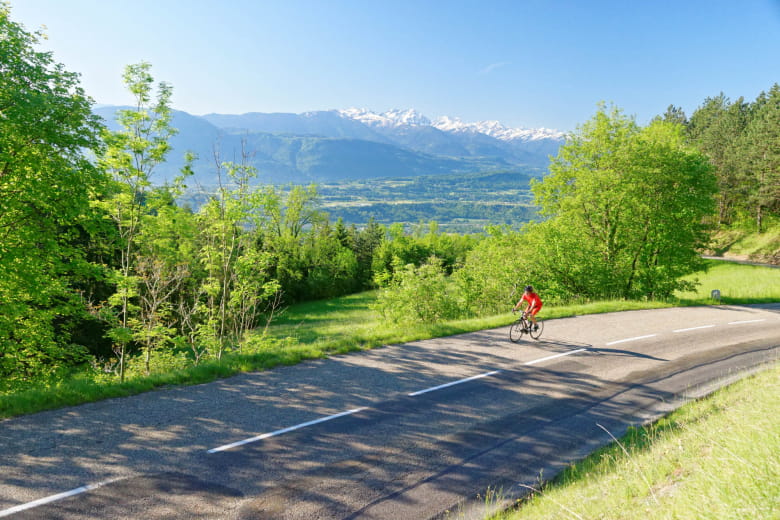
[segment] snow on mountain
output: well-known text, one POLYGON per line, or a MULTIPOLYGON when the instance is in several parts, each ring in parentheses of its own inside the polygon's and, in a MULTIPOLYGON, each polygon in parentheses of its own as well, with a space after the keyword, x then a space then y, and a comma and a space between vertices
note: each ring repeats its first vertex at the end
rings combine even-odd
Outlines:
POLYGON ((452 132, 468 132, 479 133, 487 135, 503 141, 511 141, 516 140, 531 141, 543 139, 563 139, 566 135, 560 131, 544 128, 533 129, 519 128, 510 128, 503 125, 498 121, 485 121, 473 123, 466 123, 458 118, 451 118, 447 116, 442 116, 431 125, 443 131, 452 132))
POLYGON ((409 126, 430 126, 445 132, 456 133, 462 133, 466 132, 484 134, 503 141, 532 141, 546 139, 563 139, 566 135, 560 131, 543 128, 533 129, 506 127, 498 121, 485 121, 473 123, 465 123, 461 119, 444 116, 433 122, 422 114, 413 109, 401 110, 396 109, 381 113, 376 113, 366 109, 350 108, 336 111, 341 117, 356 120, 370 126, 388 129, 409 126))
POLYGON ((366 109, 351 108, 343 110, 336 111, 343 117, 359 121, 370 126, 388 127, 411 126, 430 126, 431 122, 428 118, 413 109, 401 110, 393 110, 378 114, 366 109))

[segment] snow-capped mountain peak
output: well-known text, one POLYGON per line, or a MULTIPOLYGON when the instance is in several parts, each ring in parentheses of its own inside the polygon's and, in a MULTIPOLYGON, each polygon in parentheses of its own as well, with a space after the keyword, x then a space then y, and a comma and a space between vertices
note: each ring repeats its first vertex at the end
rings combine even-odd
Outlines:
POLYGON ((503 125, 498 121, 495 120, 472 123, 465 123, 459 118, 451 118, 447 116, 443 116, 433 122, 432 126, 443 131, 452 132, 468 132, 484 134, 505 141, 510 141, 518 139, 525 140, 552 139, 560 139, 564 138, 565 134, 556 130, 541 128, 536 129, 516 128, 510 128, 503 125))
POLYGON ((356 120, 371 126, 388 127, 411 126, 430 126, 431 122, 428 118, 413 109, 402 110, 396 109, 379 114, 366 109, 352 108, 336 111, 343 117, 356 120))
POLYGON ((483 134, 504 141, 512 141, 516 140, 529 141, 544 139, 561 139, 565 137, 564 133, 554 130, 544 128, 532 129, 507 127, 495 120, 472 123, 467 123, 456 117, 443 116, 433 122, 424 115, 413 109, 400 110, 396 109, 381 113, 377 113, 366 109, 354 108, 335 111, 342 117, 355 120, 370 126, 388 129, 409 126, 415 127, 430 126, 445 132, 456 133, 466 132, 483 134))

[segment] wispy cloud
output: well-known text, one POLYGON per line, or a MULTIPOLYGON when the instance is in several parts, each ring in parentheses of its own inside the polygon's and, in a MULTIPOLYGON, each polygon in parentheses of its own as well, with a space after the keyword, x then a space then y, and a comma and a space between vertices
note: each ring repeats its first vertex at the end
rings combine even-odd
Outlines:
POLYGON ((510 64, 510 62, 496 62, 498 63, 493 63, 485 67, 479 71, 479 74, 482 75, 488 74, 499 68, 503 67, 510 64))

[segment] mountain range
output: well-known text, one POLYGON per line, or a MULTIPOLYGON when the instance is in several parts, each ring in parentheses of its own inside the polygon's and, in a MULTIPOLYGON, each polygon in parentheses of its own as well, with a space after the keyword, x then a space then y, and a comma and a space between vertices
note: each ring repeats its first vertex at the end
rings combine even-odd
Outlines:
MULTIPOLYGON (((240 162, 243 148, 249 155, 251 164, 259 170, 258 182, 285 183, 333 182, 343 180, 406 177, 423 175, 521 170, 526 166, 547 167, 549 156, 556 154, 565 137, 563 133, 547 129, 508 128, 497 121, 466 123, 456 118, 444 117, 432 121, 413 109, 377 113, 364 109, 351 108, 344 110, 314 111, 299 114, 285 113, 210 114, 198 116, 174 110, 173 123, 179 133, 171 139, 172 150, 166 163, 156 169, 152 182, 161 183, 172 179, 182 166, 184 153, 192 150, 198 157, 194 165, 196 182, 204 186, 216 185, 216 160, 240 162)), ((98 106, 95 111, 111 129, 116 129, 115 115, 117 110, 130 107, 98 106)))

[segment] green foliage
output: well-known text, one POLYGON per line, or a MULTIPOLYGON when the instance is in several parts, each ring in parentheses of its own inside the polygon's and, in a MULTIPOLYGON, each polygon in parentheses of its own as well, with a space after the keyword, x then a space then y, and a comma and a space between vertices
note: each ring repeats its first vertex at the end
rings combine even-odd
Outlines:
POLYGON ((99 205, 111 218, 117 230, 118 242, 115 247, 119 252, 119 261, 114 274, 116 292, 108 301, 110 306, 104 314, 110 322, 109 336, 114 342, 114 349, 119 359, 119 376, 124 381, 127 354, 131 338, 129 331, 135 330, 134 336, 146 345, 147 366, 153 345, 169 339, 169 333, 160 320, 159 311, 164 303, 160 296, 184 276, 180 268, 172 273, 170 263, 156 258, 140 258, 138 238, 150 208, 147 197, 151 184, 150 178, 155 168, 164 161, 170 147, 168 141, 177 132, 170 124, 172 115, 170 106, 172 89, 166 82, 158 83, 156 101, 153 97, 154 80, 150 72, 151 65, 146 62, 127 66, 123 76, 124 83, 134 97, 136 107, 119 111, 118 120, 121 130, 114 132, 104 129, 103 136, 106 146, 98 164, 114 179, 111 196, 99 201, 99 205), (139 293, 141 281, 158 293, 146 299, 139 293), (169 280, 168 275, 175 276, 177 281, 169 280))
POLYGON ((244 333, 254 327, 262 306, 274 297, 279 290, 279 284, 271 275, 272 254, 258 249, 258 241, 253 231, 249 230, 258 218, 256 212, 261 203, 261 194, 249 190, 249 181, 257 175, 256 170, 245 162, 241 164, 227 163, 218 166, 226 169, 230 185, 225 184, 209 202, 202 207, 196 218, 200 233, 201 247, 199 259, 204 275, 192 312, 201 316, 193 327, 194 332, 191 338, 204 344, 211 356, 220 361, 225 352, 237 347, 244 333))
POLYGON ((681 285, 680 277, 700 268, 699 252, 707 240, 707 228, 701 223, 713 210, 713 197, 716 191, 715 178, 706 157, 684 143, 681 126, 657 120, 645 128, 639 128, 634 121, 614 109, 609 113, 603 107, 562 149, 551 165, 551 175, 532 187, 542 212, 550 220, 532 233, 532 261, 539 271, 550 273, 552 281, 570 293, 592 297, 607 296, 630 298, 667 296, 681 285))
POLYGON ((743 186, 747 187, 747 204, 753 211, 757 231, 762 232, 765 228, 766 213, 780 214, 780 84, 775 84, 766 96, 758 101, 759 106, 755 110, 745 130, 744 137, 747 168, 744 174, 743 186))
POLYGON ((430 323, 453 319, 461 315, 461 300, 455 286, 446 274, 443 263, 439 258, 433 256, 417 268, 413 264, 395 265, 392 274, 378 294, 376 308, 384 318, 393 323, 415 322, 430 323))
POLYGON ((780 129, 780 85, 776 84, 766 93, 762 92, 754 102, 749 103, 740 98, 733 103, 723 94, 706 100, 692 115, 686 129, 686 133, 693 143, 708 156, 716 171, 719 186, 718 205, 718 223, 722 225, 738 224, 748 218, 757 232, 764 232, 769 219, 780 214, 780 129))
MULTIPOLYGON (((528 246, 522 234, 505 229, 495 228, 490 236, 480 241, 468 254, 462 267, 455 272, 453 277, 464 300, 464 310, 469 316, 490 315, 506 311, 514 305, 522 293, 522 287, 536 279, 529 271, 524 257, 528 246)), ((550 294, 545 294, 546 300, 550 294)))
POLYGON ((79 85, 78 76, 54 61, 49 53, 34 51, 40 35, 29 33, 9 18, 9 5, 0 2, 0 379, 3 383, 33 381, 38 377, 57 372, 59 366, 77 364, 85 360, 86 348, 70 343, 69 325, 86 313, 73 282, 87 280, 94 275, 86 259, 87 253, 83 238, 89 234, 97 218, 89 203, 91 197, 105 188, 105 179, 86 157, 85 150, 98 151, 100 124, 91 112, 91 102, 79 85))
POLYGON ((402 224, 398 223, 391 225, 388 229, 388 239, 380 243, 373 253, 372 268, 377 285, 382 286, 385 280, 391 278, 396 266, 404 266, 408 264, 419 266, 426 262, 432 255, 438 258, 448 275, 459 265, 463 262, 467 253, 478 240, 475 236, 446 234, 440 232, 437 222, 431 222, 426 226, 420 225, 415 228, 413 234, 407 234, 402 224))
MULTIPOLYGON (((113 375, 96 368, 54 380, 50 384, 27 390, 0 388, 0 417, 4 417, 147 391, 155 387, 174 384, 196 384, 231 375, 242 370, 259 370, 319 357, 331 353, 341 353, 386 345, 476 331, 508 325, 515 318, 502 308, 500 314, 489 317, 437 322, 430 324, 403 322, 393 325, 373 310, 379 291, 370 291, 329 300, 301 303, 290 306, 267 330, 250 334, 244 341, 243 353, 231 352, 220 361, 205 358, 199 363, 184 370, 162 374, 154 374, 156 363, 153 358, 152 375, 147 377, 137 360, 130 363, 139 370, 122 385, 113 375)), ((772 273, 770 269, 756 270, 750 267, 721 261, 727 273, 723 277, 720 269, 711 269, 712 278, 703 278, 706 286, 725 287, 736 279, 740 290, 747 294, 755 293, 775 301, 780 300, 780 287, 765 276, 772 273), (761 293, 765 287, 773 288, 774 292, 761 293)), ((710 303, 708 294, 699 299, 667 302, 615 301, 590 302, 573 305, 546 305, 543 311, 544 319, 550 319, 588 314, 675 306, 680 304, 699 305, 710 303)), ((168 356, 162 356, 160 366, 164 365, 168 356)))

